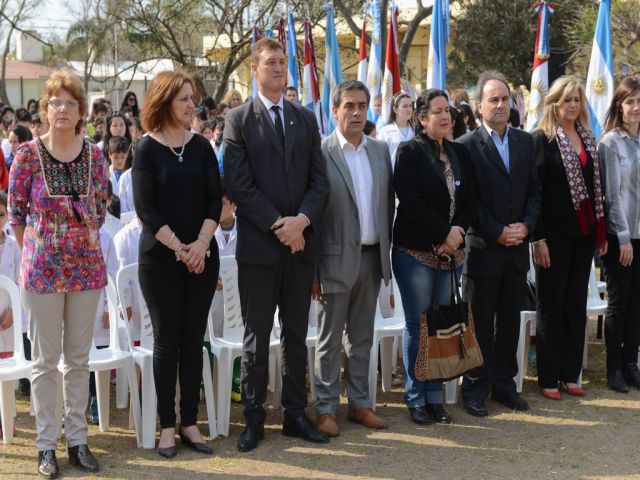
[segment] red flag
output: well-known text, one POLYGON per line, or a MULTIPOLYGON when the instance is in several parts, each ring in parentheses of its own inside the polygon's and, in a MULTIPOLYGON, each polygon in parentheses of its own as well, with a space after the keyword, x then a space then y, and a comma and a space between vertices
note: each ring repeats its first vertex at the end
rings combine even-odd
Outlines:
POLYGON ((401 87, 399 66, 397 38, 397 21, 398 11, 397 7, 393 4, 389 22, 386 52, 385 66, 382 85, 382 111, 381 118, 384 123, 388 117, 391 107, 392 97, 397 93, 401 91, 401 87))

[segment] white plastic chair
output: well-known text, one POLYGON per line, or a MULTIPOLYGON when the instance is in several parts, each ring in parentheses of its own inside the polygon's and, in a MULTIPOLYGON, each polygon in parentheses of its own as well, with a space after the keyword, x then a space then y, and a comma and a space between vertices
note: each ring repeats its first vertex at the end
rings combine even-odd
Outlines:
POLYGON ((93 343, 90 353, 89 362, 89 370, 95 372, 96 391, 100 431, 107 432, 109 428, 109 399, 110 373, 112 369, 117 369, 120 373, 125 375, 128 382, 130 405, 132 410, 138 448, 142 447, 142 426, 137 375, 134 360, 131 351, 121 344, 118 330, 119 322, 118 298, 113 280, 110 278, 105 290, 107 298, 109 313, 110 337, 108 348, 97 349, 93 343))
POLYGON ((31 378, 32 368, 32 362, 25 359, 22 335, 22 309, 18 287, 13 280, 4 275, 0 275, 0 289, 6 290, 9 294, 13 318, 13 330, 14 348, 13 357, 0 360, 0 419, 2 423, 3 443, 7 444, 12 443, 15 411, 15 381, 21 378, 31 378))
MULTIPOLYGON (((224 313, 224 328, 222 337, 212 337, 211 342, 211 350, 216 359, 215 365, 217 388, 217 420, 218 434, 228 437, 229 429, 230 407, 232 383, 233 361, 242 355, 244 332, 244 327, 242 319, 238 286, 238 273, 237 264, 234 256, 222 256, 220 260, 220 275, 223 283, 224 313)), ((279 340, 272 335, 270 346, 270 356, 277 357, 280 346, 279 340)), ((209 331, 214 332, 213 326, 210 322, 209 331)), ((281 373, 276 370, 274 376, 279 377, 281 373)), ((276 381, 275 390, 279 388, 276 381)))
POLYGON ((405 319, 400 294, 396 282, 394 282, 394 295, 395 303, 394 316, 387 318, 383 318, 378 305, 376 309, 376 315, 374 321, 374 330, 372 347, 371 348, 369 370, 369 394, 374 411, 375 410, 377 394, 378 358, 378 344, 380 347, 380 359, 382 383, 382 387, 385 392, 390 391, 391 385, 392 362, 394 337, 402 336, 405 326, 405 319))
MULTIPOLYGON (((157 407, 157 399, 153 374, 153 331, 147 306, 139 286, 138 275, 138 263, 123 266, 118 272, 116 281, 119 298, 124 298, 127 287, 137 289, 140 302, 141 322, 141 331, 140 346, 134 346, 130 339, 130 347, 134 361, 140 369, 142 388, 141 396, 142 404, 142 448, 155 448, 156 421, 157 407)), ((203 347, 203 366, 202 371, 209 428, 211 438, 217 437, 215 406, 212 378, 207 349, 203 347)), ((126 308, 121 304, 121 309, 123 317, 127 318, 126 308)))
POLYGON ((521 393, 523 388, 523 380, 527 373, 528 365, 528 355, 530 343, 530 337, 531 325, 536 322, 537 315, 537 311, 520 311, 520 323, 519 338, 517 352, 518 371, 514 379, 515 380, 517 393, 521 393))
MULTIPOLYGON (((608 303, 606 299, 600 298, 600 294, 599 283, 596 276, 595 263, 592 261, 589 281, 587 303, 587 317, 597 317, 606 314, 608 303)), ((587 367, 588 363, 588 332, 585 330, 585 340, 583 354, 583 369, 587 367)))

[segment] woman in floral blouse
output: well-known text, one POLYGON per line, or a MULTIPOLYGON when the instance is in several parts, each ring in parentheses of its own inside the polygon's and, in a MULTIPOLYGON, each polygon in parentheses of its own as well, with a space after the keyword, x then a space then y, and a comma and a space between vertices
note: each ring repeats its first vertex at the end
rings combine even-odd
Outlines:
POLYGON ((46 134, 20 146, 11 168, 9 191, 9 221, 23 250, 19 282, 23 302, 28 316, 33 359, 32 396, 36 417, 36 445, 39 451, 38 473, 47 478, 57 478, 58 467, 55 455, 60 419, 55 414, 57 368, 62 353, 64 361, 65 434, 69 462, 84 471, 96 472, 100 468, 87 446, 87 424, 85 416, 89 384, 88 358, 93 334, 93 325, 101 289, 106 285, 107 276, 100 248, 99 229, 105 218, 107 191, 107 169, 100 149, 90 144, 79 134, 87 108, 84 92, 79 78, 68 70, 53 72, 47 81, 40 103, 41 116, 49 130, 46 134))

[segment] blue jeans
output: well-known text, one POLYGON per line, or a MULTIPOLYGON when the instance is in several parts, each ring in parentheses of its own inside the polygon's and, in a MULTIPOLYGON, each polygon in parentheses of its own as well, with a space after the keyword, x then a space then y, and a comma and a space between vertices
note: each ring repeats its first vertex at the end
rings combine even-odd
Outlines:
MULTIPOLYGON (((443 404, 443 386, 441 382, 421 382, 415 379, 414 368, 419 346, 420 320, 421 313, 429 308, 431 303, 433 286, 436 276, 436 270, 419 262, 409 255, 393 248, 392 254, 393 272, 401 295, 405 318, 405 329, 403 335, 403 356, 405 391, 404 400, 408 408, 422 407, 426 404, 443 404)), ((438 295, 438 302, 443 305, 449 304, 451 292, 450 271, 441 271, 438 295)))

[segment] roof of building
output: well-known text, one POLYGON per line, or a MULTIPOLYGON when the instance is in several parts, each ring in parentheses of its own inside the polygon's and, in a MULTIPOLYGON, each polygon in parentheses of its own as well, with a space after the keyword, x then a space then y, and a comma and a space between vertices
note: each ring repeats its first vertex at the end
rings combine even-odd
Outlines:
POLYGON ((30 62, 14 59, 7 59, 5 73, 5 77, 7 80, 11 79, 13 80, 22 78, 25 79, 36 79, 47 78, 53 71, 62 66, 63 65, 51 66, 45 62, 30 62))

